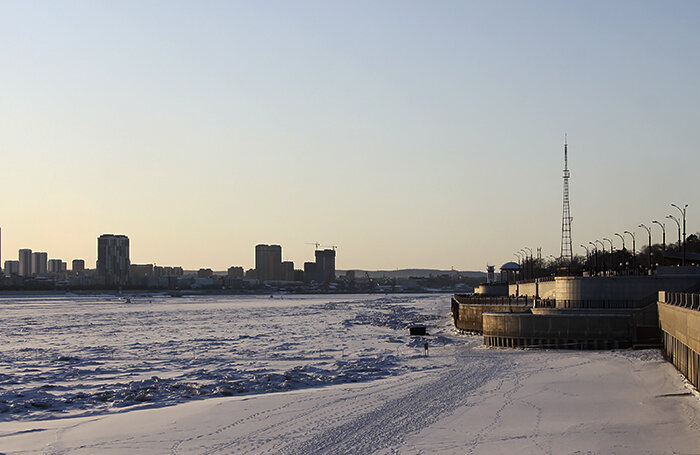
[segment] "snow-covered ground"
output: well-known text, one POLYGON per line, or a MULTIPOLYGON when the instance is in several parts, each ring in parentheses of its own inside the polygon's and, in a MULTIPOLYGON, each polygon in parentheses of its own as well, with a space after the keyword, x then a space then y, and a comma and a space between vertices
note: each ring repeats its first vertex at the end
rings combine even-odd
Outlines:
POLYGON ((483 348, 481 338, 453 332, 446 295, 402 296, 215 297, 133 297, 129 304, 110 297, 14 298, 0 301, 3 323, 0 327, 0 454, 116 453, 193 454, 431 453, 488 454, 514 453, 641 454, 700 453, 700 402, 673 367, 655 351, 562 351, 483 348), (431 335, 424 338, 409 337, 407 325, 425 323, 431 335), (424 356, 423 341, 429 342, 429 356, 424 356))

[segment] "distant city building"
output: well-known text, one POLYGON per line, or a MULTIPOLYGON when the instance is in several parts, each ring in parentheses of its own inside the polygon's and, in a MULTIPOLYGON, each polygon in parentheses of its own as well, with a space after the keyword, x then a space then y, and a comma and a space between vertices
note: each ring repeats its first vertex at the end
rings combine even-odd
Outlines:
POLYGON ((74 259, 72 262, 72 269, 71 267, 72 272, 77 273, 78 273, 85 270, 85 261, 82 259, 74 259))
POLYGON ((355 281, 355 270, 350 270, 346 271, 346 280, 349 281, 355 281))
POLYGON ((214 274, 213 273, 212 269, 208 268, 200 268, 198 272, 197 273, 197 278, 212 278, 214 274))
POLYGON ((317 281, 323 283, 335 281, 335 258, 336 254, 334 249, 315 250, 316 264, 316 272, 318 277, 317 281))
POLYGON ((281 263, 281 281, 294 281, 294 263, 291 261, 285 261, 281 263))
POLYGON ((243 278, 244 276, 244 271, 243 267, 239 266, 233 266, 228 269, 227 275, 230 277, 235 278, 243 278))
POLYGON ((294 281, 303 282, 305 281, 305 277, 304 270, 296 269, 298 270, 294 270, 294 281))
POLYGON ((145 278, 149 278, 154 275, 154 268, 153 264, 130 264, 129 271, 129 277, 130 281, 135 279, 138 280, 145 278))
POLYGON ((15 260, 6 260, 4 264, 4 272, 6 276, 18 275, 19 273, 19 265, 20 267, 19 261, 15 260))
POLYGON ((317 272, 317 266, 315 262, 304 262, 304 282, 309 283, 312 281, 318 281, 317 272))
POLYGON ((123 235, 103 234, 98 239, 98 247, 97 272, 99 276, 103 277, 107 286, 122 286, 128 284, 128 278, 130 262, 129 257, 129 240, 127 236, 123 235))
POLYGON ((281 245, 272 245, 260 244, 255 246, 255 267, 257 278, 262 281, 278 281, 282 279, 282 259, 281 245))
POLYGON ((31 271, 32 275, 37 276, 44 276, 47 274, 48 268, 47 270, 48 254, 45 252, 32 252, 32 264, 31 271))
POLYGON ((18 275, 25 277, 30 277, 32 273, 32 249, 20 249, 18 255, 19 262, 19 266, 18 275))
POLYGON ((64 272, 63 266, 64 262, 60 259, 52 259, 48 260, 48 273, 51 274, 60 274, 63 270, 64 272))
POLYGON ((184 271, 182 267, 178 266, 157 266, 153 265, 153 276, 160 278, 161 277, 178 277, 183 275, 184 271))

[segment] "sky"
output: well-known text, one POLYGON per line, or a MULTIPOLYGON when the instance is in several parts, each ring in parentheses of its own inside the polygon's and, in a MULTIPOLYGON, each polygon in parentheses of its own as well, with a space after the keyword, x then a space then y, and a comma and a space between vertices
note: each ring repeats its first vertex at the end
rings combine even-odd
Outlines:
MULTIPOLYGON (((283 258, 297 265, 313 259, 314 243, 337 246, 337 268, 392 269, 411 267, 474 270, 516 259, 513 253, 525 247, 558 257, 561 239, 563 142, 568 133, 573 252, 585 253, 578 245, 606 237, 620 243, 613 233, 629 230, 646 239, 638 225, 678 213, 670 204, 688 204, 687 232, 698 232, 698 171, 700 167, 700 35, 698 2, 596 1, 202 1, 0 1, 0 226, 2 230, 2 260, 16 259, 20 247, 49 252, 49 258, 83 259, 94 268, 98 235, 105 233, 127 234, 131 240, 131 262, 222 270, 235 264, 253 268, 255 243, 282 244, 283 258)), ((668 241, 676 240, 675 228, 667 223, 668 241)))

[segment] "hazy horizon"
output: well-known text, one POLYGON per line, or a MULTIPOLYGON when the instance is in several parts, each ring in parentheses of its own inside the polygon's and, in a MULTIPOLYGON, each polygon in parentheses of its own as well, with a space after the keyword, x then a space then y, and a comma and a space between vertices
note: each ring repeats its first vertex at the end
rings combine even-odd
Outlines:
MULTIPOLYGON (((32 3, 3 1, 0 27, 0 119, 2 260, 16 259, 18 248, 32 248, 68 262, 77 257, 94 267, 99 234, 110 233, 129 235, 132 262, 223 270, 231 266, 253 267, 255 243, 281 244, 283 260, 313 261, 313 242, 337 246, 337 269, 391 269, 415 267, 480 271, 515 259, 512 253, 526 247, 559 256, 561 234, 563 142, 568 133, 573 246, 576 254, 584 253, 577 245, 605 237, 627 230, 638 232, 637 246, 646 245, 646 232, 636 227, 678 212, 669 203, 689 204, 687 234, 700 230, 695 223, 700 109, 698 2, 529 2, 395 1, 331 3, 321 2, 108 2, 32 3)), ((676 227, 667 219, 667 242, 676 242, 676 227)), ((660 240, 659 226, 652 226, 656 243, 660 240)))

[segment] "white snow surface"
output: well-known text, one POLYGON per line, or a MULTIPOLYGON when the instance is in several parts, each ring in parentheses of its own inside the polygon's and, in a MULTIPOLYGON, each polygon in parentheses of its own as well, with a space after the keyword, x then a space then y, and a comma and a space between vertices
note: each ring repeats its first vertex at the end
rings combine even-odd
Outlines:
POLYGON ((482 338, 453 331, 447 295, 276 296, 272 298, 229 296, 170 297, 142 295, 126 303, 112 296, 21 297, 0 299, 0 454, 75 454, 110 453, 181 454, 397 454, 700 454, 700 402, 697 395, 659 351, 574 351, 498 349, 482 347, 482 338), (428 325, 428 337, 410 337, 407 326, 416 323, 428 325), (429 356, 424 355, 424 342, 429 343, 429 356))

